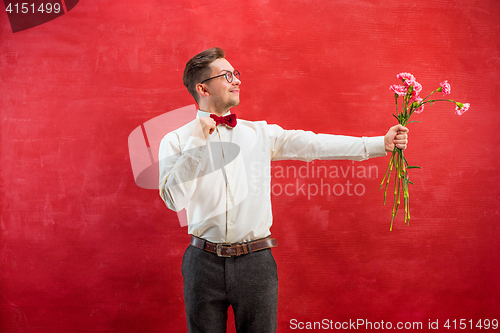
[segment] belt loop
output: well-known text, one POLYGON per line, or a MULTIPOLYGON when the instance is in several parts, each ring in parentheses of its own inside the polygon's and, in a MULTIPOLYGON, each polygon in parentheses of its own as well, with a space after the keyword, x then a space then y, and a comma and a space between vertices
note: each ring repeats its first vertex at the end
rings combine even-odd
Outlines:
POLYGON ((204 239, 202 239, 201 249, 204 250, 205 250, 205 246, 206 240, 204 239))
POLYGON ((251 246, 250 247, 250 242, 247 243, 248 252, 249 254, 252 253, 251 246))

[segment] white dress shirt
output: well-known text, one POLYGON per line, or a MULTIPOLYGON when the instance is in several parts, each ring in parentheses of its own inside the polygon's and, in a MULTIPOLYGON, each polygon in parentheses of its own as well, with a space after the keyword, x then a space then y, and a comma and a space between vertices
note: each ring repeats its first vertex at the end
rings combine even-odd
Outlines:
MULTIPOLYGON (((277 125, 271 125, 264 121, 249 121, 238 119, 236 127, 232 129, 220 124, 205 140, 192 136, 195 120, 167 134, 161 141, 159 152, 160 177, 159 182, 160 195, 168 207, 176 212, 186 208, 188 223, 188 233, 215 243, 237 243, 250 241, 269 236, 273 220, 271 205, 271 161, 282 160, 295 160, 310 161, 315 159, 326 160, 340 159, 359 160, 386 155, 383 136, 362 138, 336 135, 321 134, 300 130, 285 130, 277 125)), ((208 112, 198 111, 197 118, 210 116, 208 112)))

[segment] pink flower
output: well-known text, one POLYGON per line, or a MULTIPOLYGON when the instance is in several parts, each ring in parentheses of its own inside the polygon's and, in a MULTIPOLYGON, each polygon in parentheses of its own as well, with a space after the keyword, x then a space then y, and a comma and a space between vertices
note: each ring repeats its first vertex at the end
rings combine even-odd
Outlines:
POLYGON ((403 81, 407 80, 412 81, 416 81, 415 77, 412 74, 408 73, 400 73, 395 76, 399 79, 403 80, 403 81))
POLYGON ((447 95, 451 93, 451 87, 447 80, 446 80, 440 83, 441 89, 441 90, 443 93, 443 95, 447 95))
POLYGON ((415 108, 413 112, 417 113, 418 114, 422 112, 423 112, 424 108, 424 104, 422 104, 419 106, 418 106, 423 100, 421 97, 417 96, 415 96, 409 101, 413 103, 412 107, 413 106, 415 108))
MULTIPOLYGON (((409 81, 409 84, 413 86, 412 96, 416 96, 421 92, 422 88, 421 84, 414 80, 413 81, 409 81)), ((406 81, 405 82, 406 84, 406 81)))
POLYGON ((411 86, 413 86, 412 92, 412 96, 416 96, 421 92, 422 88, 421 84, 417 82, 415 78, 412 74, 408 73, 399 73, 396 77, 402 80, 403 80, 404 86, 405 84, 408 88, 411 86))
POLYGON ((407 92, 407 87, 402 85, 392 85, 390 86, 390 90, 391 90, 399 96, 405 96, 407 92))
POLYGON ((456 110, 455 108, 456 114, 461 115, 467 111, 469 109, 470 105, 469 103, 465 103, 463 104, 459 102, 456 102, 456 110))

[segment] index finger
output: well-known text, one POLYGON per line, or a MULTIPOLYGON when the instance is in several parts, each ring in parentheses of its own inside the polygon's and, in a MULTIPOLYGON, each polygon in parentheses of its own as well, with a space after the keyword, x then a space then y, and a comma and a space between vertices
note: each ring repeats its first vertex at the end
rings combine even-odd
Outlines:
POLYGON ((409 132, 409 129, 406 127, 400 124, 396 125, 397 127, 398 134, 400 132, 405 132, 405 133, 409 132))

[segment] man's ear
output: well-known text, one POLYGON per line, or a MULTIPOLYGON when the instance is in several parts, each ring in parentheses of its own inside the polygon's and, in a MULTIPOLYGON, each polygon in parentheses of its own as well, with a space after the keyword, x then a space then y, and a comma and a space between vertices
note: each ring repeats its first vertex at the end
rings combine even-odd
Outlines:
POLYGON ((200 83, 199 82, 196 86, 196 89, 200 96, 209 96, 210 93, 209 92, 206 86, 200 83))

